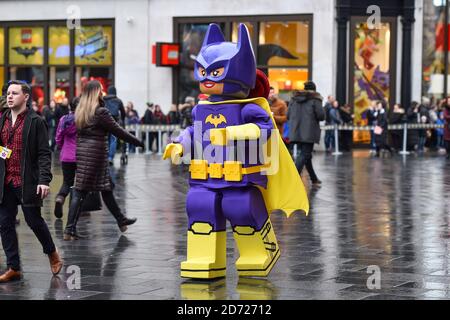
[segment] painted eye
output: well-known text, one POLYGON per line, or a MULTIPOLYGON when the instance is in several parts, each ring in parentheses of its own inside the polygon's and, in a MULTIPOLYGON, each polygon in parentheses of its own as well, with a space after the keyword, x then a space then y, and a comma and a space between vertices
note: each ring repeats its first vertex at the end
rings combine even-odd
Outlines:
POLYGON ((206 76, 206 70, 204 68, 200 67, 199 66, 198 71, 199 75, 203 77, 206 76))
POLYGON ((222 75, 224 71, 224 68, 223 67, 221 68, 216 69, 211 72, 211 76, 216 77, 218 77, 222 75))

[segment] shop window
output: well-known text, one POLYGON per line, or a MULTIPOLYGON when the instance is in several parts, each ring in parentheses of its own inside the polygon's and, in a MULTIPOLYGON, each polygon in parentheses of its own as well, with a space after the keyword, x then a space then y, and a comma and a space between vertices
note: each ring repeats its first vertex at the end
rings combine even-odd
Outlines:
POLYGON ((4 52, 5 48, 4 43, 4 29, 2 28, 0 28, 0 87, 2 87, 4 83, 4 69, 3 64, 5 63, 4 60, 4 52))
POLYGON ((75 31, 75 65, 112 65, 112 26, 85 26, 75 31))
POLYGON ((442 98, 444 94, 444 82, 445 64, 444 60, 445 34, 444 28, 445 24, 445 1, 438 2, 437 4, 433 1, 425 1, 423 4, 423 52, 422 57, 423 61, 422 86, 422 94, 425 96, 429 96, 438 98, 442 98))
POLYGON ((84 86, 88 82, 92 80, 98 80, 101 84, 103 93, 106 94, 108 88, 112 83, 112 73, 110 68, 104 67, 76 67, 75 76, 75 95, 78 96, 80 95, 84 86))
POLYGON ((238 28, 241 23, 244 23, 246 26, 249 32, 250 39, 253 39, 254 35, 254 27, 253 23, 249 22, 233 22, 232 25, 232 42, 233 42, 237 43, 238 39, 238 28))
POLYGON ((271 22, 261 22, 260 26, 258 50, 258 65, 265 66, 308 66, 309 44, 309 24, 306 22, 271 22))
POLYGON ((42 67, 9 67, 9 73, 8 78, 11 80, 21 80, 27 82, 31 86, 32 90, 32 99, 37 102, 41 110, 44 103, 44 75, 42 67))
POLYGON ((0 65, 3 65, 5 63, 4 60, 4 29, 2 28, 0 28, 0 65))
POLYGON ((4 67, 2 66, 0 66, 0 88, 2 87, 5 82, 4 75, 4 67))
POLYGON ((18 28, 9 28, 9 64, 14 65, 43 65, 44 61, 44 29, 41 27, 18 27, 18 28))
POLYGON ((49 57, 49 64, 54 65, 70 65, 70 35, 68 27, 55 27, 51 26, 48 30, 49 34, 48 37, 49 47, 48 45, 49 57))
POLYGON ((69 98, 70 90, 70 81, 69 83, 70 75, 70 70, 67 66, 67 68, 53 67, 49 67, 49 99, 54 100, 58 103, 61 103, 64 98, 69 98))
POLYGON ((304 82, 308 80, 308 68, 268 68, 268 75, 270 84, 279 94, 280 98, 284 100, 289 100, 291 96, 289 91, 296 90, 303 90, 304 86, 304 82))

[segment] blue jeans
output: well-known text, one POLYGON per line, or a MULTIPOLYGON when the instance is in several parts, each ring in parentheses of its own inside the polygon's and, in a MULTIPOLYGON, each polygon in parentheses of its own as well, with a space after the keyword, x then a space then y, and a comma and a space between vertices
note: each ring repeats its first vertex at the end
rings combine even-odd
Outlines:
POLYGON ((117 139, 114 135, 110 134, 109 133, 108 145, 109 143, 108 159, 109 161, 113 161, 117 148, 117 139))
POLYGON ((372 150, 376 150, 375 135, 373 130, 371 130, 370 133, 370 138, 371 140, 370 145, 370 149, 372 150))
POLYGON ((325 139, 324 141, 326 150, 329 150, 334 148, 335 146, 335 141, 334 130, 326 130, 325 133, 325 139))
POLYGON ((418 151, 423 152, 427 137, 425 136, 419 136, 418 149, 418 151))

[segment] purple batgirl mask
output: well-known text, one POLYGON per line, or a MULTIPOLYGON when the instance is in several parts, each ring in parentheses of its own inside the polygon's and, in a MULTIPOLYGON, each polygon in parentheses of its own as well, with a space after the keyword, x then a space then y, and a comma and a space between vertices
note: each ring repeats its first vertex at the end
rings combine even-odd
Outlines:
POLYGON ((247 97, 250 90, 255 86, 256 76, 256 63, 247 28, 244 24, 239 24, 238 43, 226 42, 218 24, 210 24, 207 31, 201 50, 196 59, 195 67, 194 71, 195 79, 203 83, 211 82, 224 84, 222 95, 243 98, 247 97))

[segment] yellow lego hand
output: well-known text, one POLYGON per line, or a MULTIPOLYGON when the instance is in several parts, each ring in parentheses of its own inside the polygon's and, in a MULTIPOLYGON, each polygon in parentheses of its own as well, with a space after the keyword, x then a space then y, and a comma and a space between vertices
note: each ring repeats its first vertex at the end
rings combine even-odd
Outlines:
POLYGON ((226 127, 226 136, 228 140, 254 140, 259 138, 260 136, 260 129, 256 124, 252 123, 247 124, 235 126, 230 126, 226 127))
POLYGON ((216 128, 210 130, 210 140, 212 145, 214 145, 223 146, 227 144, 226 128, 216 128))
POLYGON ((183 148, 181 144, 177 143, 171 143, 167 145, 164 152, 163 157, 164 160, 170 157, 173 164, 179 164, 181 156, 183 155, 183 148))

